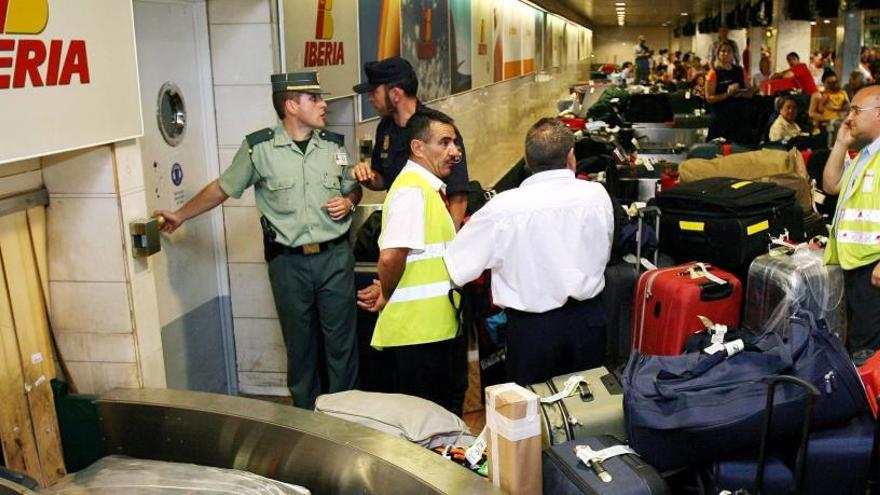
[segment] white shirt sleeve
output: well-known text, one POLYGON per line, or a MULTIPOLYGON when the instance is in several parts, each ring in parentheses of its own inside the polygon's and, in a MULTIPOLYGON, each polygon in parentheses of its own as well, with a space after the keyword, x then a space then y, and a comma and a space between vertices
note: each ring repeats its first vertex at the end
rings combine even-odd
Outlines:
POLYGON ((494 268, 497 262, 495 220, 492 216, 489 208, 485 206, 471 217, 468 221, 456 235, 444 256, 444 260, 451 279, 456 285, 461 286, 479 277, 484 270, 494 268))
POLYGON ((422 251, 425 247, 425 237, 424 214, 425 202, 421 189, 414 187, 407 187, 396 190, 389 200, 386 215, 386 221, 383 225, 379 243, 380 250, 394 248, 408 248, 415 251, 422 251))

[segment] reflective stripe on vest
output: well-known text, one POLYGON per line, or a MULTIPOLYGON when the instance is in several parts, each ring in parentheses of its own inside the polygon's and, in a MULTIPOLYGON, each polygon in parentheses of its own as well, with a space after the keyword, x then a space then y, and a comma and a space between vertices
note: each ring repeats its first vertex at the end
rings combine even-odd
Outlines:
POLYGON ((448 281, 440 282, 403 288, 397 288, 393 293, 388 303, 397 303, 413 301, 432 298, 441 296, 446 297, 453 285, 448 281))
POLYGON ((447 245, 454 238, 455 230, 451 218, 439 194, 420 173, 409 170, 398 175, 387 195, 383 212, 383 224, 387 221, 389 199, 401 188, 417 188, 421 190, 424 200, 425 249, 419 252, 410 252, 407 256, 405 269, 398 284, 378 318, 371 343, 375 347, 391 347, 436 342, 453 338, 459 329, 455 309, 449 299, 449 292, 452 286, 450 277, 443 260, 447 245))
POLYGON ((423 260, 435 258, 442 258, 446 252, 447 244, 448 243, 443 242, 437 243, 426 245, 424 250, 418 253, 413 254, 412 251, 407 257, 406 262, 410 263, 423 260))
POLYGON ((852 221, 869 222, 880 223, 880 209, 866 209, 844 208, 842 216, 842 220, 847 221, 852 221))

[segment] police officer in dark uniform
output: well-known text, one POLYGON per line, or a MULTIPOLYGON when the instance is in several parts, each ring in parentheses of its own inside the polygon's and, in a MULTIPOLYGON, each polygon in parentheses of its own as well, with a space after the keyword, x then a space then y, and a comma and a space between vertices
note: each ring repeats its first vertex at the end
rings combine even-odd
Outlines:
POLYGON ((327 105, 323 98, 316 71, 275 75, 271 77, 274 107, 282 122, 278 126, 261 130, 247 136, 226 171, 175 212, 157 211, 153 215, 164 217, 163 231, 171 233, 187 220, 213 208, 231 196, 237 198, 250 186, 254 186, 256 203, 262 215, 265 254, 273 293, 287 350, 288 384, 296 406, 311 409, 321 389, 317 371, 318 331, 323 332, 330 393, 351 389, 356 385, 358 364, 355 327, 356 313, 354 282, 354 260, 347 239, 351 213, 361 198, 361 188, 352 178, 351 168, 341 135, 324 130, 327 105))
MULTIPOLYGON (((378 125, 370 163, 362 162, 353 167, 354 178, 367 188, 374 190, 387 190, 405 165, 410 155, 409 144, 404 137, 404 129, 410 117, 417 111, 426 107, 417 99, 418 83, 417 75, 408 61, 400 57, 393 57, 380 61, 367 62, 364 67, 368 81, 352 87, 354 91, 361 94, 366 93, 369 100, 382 118, 378 125)), ((461 136, 456 129, 456 144, 461 153, 451 175, 445 179, 450 213, 457 229, 461 224, 465 214, 469 184, 466 156, 461 136)))

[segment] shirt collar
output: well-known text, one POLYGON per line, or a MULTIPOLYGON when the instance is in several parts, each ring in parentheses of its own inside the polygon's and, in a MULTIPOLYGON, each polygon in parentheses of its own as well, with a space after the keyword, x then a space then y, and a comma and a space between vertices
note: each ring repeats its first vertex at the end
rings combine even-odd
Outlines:
POLYGON ((521 186, 527 186, 564 178, 565 179, 574 179, 575 177, 574 172, 566 168, 564 169, 556 169, 544 171, 535 174, 525 180, 521 184, 521 186))
MULTIPOLYGON (((286 131, 286 129, 283 124, 280 124, 273 129, 274 134, 273 143, 275 147, 292 146, 294 143, 286 131)), ((310 139, 314 144, 314 146, 323 147, 324 143, 320 136, 320 131, 316 129, 312 131, 310 139)))
POLYGON ((880 146, 880 137, 879 137, 873 141, 869 144, 862 150, 862 154, 868 157, 873 156, 880 146))
POLYGON ((409 159, 400 174, 411 170, 419 174, 428 181, 432 188, 439 191, 445 191, 446 186, 444 182, 420 165, 409 159))

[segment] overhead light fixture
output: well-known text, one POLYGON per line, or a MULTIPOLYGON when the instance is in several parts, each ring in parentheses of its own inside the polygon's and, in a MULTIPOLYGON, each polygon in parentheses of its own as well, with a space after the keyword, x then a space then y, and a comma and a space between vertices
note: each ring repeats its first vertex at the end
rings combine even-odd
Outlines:
POLYGON ((681 12, 680 15, 683 16, 687 16, 690 15, 686 12, 681 12))
POLYGON ((812 26, 816 26, 818 24, 814 21, 810 21, 810 25, 812 26))
POLYGON ((828 19, 824 19, 823 22, 823 24, 830 24, 831 21, 828 19))
POLYGON ((627 4, 624 2, 618 2, 614 5, 619 6, 624 6, 627 4))

